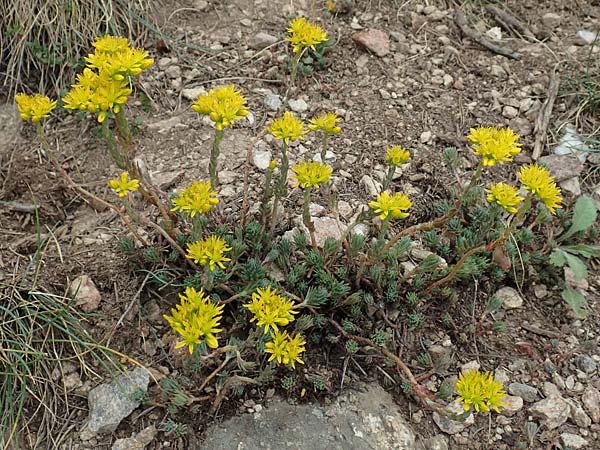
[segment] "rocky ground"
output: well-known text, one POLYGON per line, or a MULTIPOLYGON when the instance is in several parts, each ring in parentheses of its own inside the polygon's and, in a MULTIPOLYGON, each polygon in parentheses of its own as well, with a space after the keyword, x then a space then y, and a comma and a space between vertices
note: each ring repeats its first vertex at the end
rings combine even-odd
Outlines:
MULTIPOLYGON (((348 13, 330 16, 319 2, 278 0, 233 0, 229 2, 189 1, 169 2, 161 12, 168 49, 151 41, 142 43, 155 54, 157 65, 143 76, 132 111, 140 118, 136 151, 154 182, 167 192, 206 175, 213 129, 189 108, 192 100, 215 84, 234 82, 243 89, 252 110, 247 120, 227 133, 222 147, 220 175, 225 214, 234 220, 240 212, 245 189, 253 212, 261 189, 264 169, 278 148, 271 136, 260 134, 269 120, 286 109, 285 66, 289 51, 283 39, 290 14, 319 16, 334 42, 325 67, 300 80, 300 88, 286 104, 303 119, 324 111, 336 111, 343 119, 343 133, 331 140, 327 161, 332 164, 341 220, 347 221, 378 189, 385 174, 383 155, 386 145, 401 144, 413 152, 413 160, 396 179, 396 187, 416 200, 413 222, 431 217, 431 201, 444 196, 450 179, 440 153, 449 144, 460 149, 467 171, 474 162, 464 145, 467 131, 478 124, 509 125, 522 135, 525 149, 518 162, 530 162, 536 141, 544 137, 542 159, 557 176, 569 202, 582 192, 592 194, 600 205, 600 186, 593 170, 599 162, 586 139, 597 127, 596 116, 579 113, 567 81, 581 74, 599 47, 592 47, 600 15, 600 4, 588 1, 505 1, 503 6, 533 29, 534 38, 504 31, 485 9, 486 2, 468 1, 462 5, 473 30, 521 55, 517 60, 498 55, 478 45, 459 31, 453 16, 460 2, 357 1, 348 13), (554 71, 563 79, 545 136, 535 129, 554 71), (247 159, 251 162, 247 186, 243 180, 247 159)), ((588 281, 579 287, 586 293, 593 314, 585 321, 570 319, 555 286, 520 284, 502 289, 503 306, 494 318, 506 322, 506 329, 472 334, 465 325, 479 314, 491 292, 466 292, 460 325, 446 331, 435 317, 423 332, 397 331, 417 370, 416 354, 426 352, 432 360, 447 362, 425 382, 433 392, 452 381, 460 369, 478 367, 493 371, 510 395, 501 414, 481 414, 459 423, 417 407, 377 370, 363 374, 360 364, 349 361, 342 389, 339 380, 326 397, 288 395, 277 386, 232 401, 228 411, 215 417, 200 411, 187 418, 188 432, 180 438, 159 430, 165 412, 147 400, 156 391, 156 378, 177 372, 165 352, 165 293, 139 291, 141 281, 132 275, 115 245, 123 230, 116 216, 74 196, 39 159, 32 129, 20 128, 11 106, 0 107, 0 142, 14 142, 0 153, 0 282, 26 263, 35 249, 35 219, 26 207, 34 194, 41 206, 41 218, 58 243, 46 247, 41 278, 46 288, 63 293, 83 273, 89 288, 80 306, 98 314, 91 331, 101 337, 119 321, 112 345, 143 362, 153 373, 135 369, 133 380, 97 386, 72 366, 59 379, 78 405, 60 449, 308 449, 600 449, 600 411, 598 269, 592 266, 588 281)), ((63 114, 48 127, 51 142, 59 141, 65 168, 83 185, 108 198, 106 182, 118 172, 91 129, 96 126, 63 114)), ((318 198, 312 211, 323 236, 338 232, 328 206, 318 198)), ((292 162, 314 157, 320 142, 311 137, 291 149, 292 162)), ((291 193, 290 205, 300 200, 298 192, 291 193)), ((294 228, 294 216, 285 225, 294 228)))

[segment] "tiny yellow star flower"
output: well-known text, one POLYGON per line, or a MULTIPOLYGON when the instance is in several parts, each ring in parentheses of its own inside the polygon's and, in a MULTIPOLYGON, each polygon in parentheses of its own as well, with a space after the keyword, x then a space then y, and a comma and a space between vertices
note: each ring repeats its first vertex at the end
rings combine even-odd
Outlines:
POLYGON ((289 34, 286 38, 292 45, 294 53, 298 54, 301 53, 304 48, 308 47, 315 51, 315 46, 328 40, 327 34, 323 28, 310 22, 304 18, 300 17, 292 20, 288 29, 289 34))
POLYGON ((276 160, 271 160, 269 164, 268 168, 270 171, 274 171, 276 168, 277 164, 276 160))
POLYGON ((226 86, 211 89, 207 94, 203 94, 198 97, 192 105, 192 109, 202 115, 208 115, 215 124, 216 130, 221 130, 234 124, 234 122, 247 116, 248 112, 246 101, 242 95, 240 90, 236 90, 235 85, 231 84, 226 86))
POLYGON ((300 358, 300 354, 305 352, 305 346, 306 342, 302 336, 298 334, 292 338, 287 331, 275 331, 270 333, 271 341, 265 344, 265 352, 271 354, 269 361, 277 360, 278 364, 291 365, 294 369, 296 361, 297 363, 304 364, 303 360, 300 358))
POLYGON ((483 166, 494 166, 496 163, 501 164, 512 161, 513 157, 520 153, 522 144, 517 142, 520 136, 510 128, 488 127, 479 127, 471 130, 467 138, 473 145, 474 154, 482 157, 483 166))
POLYGON ((112 189, 117 193, 119 197, 123 198, 130 192, 138 190, 139 186, 139 180, 135 179, 130 180, 128 172, 122 172, 119 179, 113 179, 108 182, 108 186, 112 189))
POLYGON ((218 348, 218 341, 215 335, 223 330, 218 328, 222 315, 222 311, 225 305, 217 305, 212 302, 209 297, 204 294, 203 290, 197 291, 194 288, 188 287, 184 294, 179 294, 180 302, 171 312, 171 316, 163 315, 173 330, 181 336, 182 340, 176 346, 176 348, 187 346, 190 354, 193 353, 194 346, 200 344, 202 337, 209 348, 218 348))
POLYGON ((243 306, 255 315, 250 322, 256 322, 257 327, 263 327, 265 335, 271 328, 278 332, 278 326, 285 326, 294 320, 293 315, 299 313, 293 309, 294 303, 277 294, 276 290, 269 287, 265 289, 258 288, 252 295, 252 302, 243 306))
POLYGON ((488 202, 497 204, 511 214, 515 214, 517 211, 517 206, 525 199, 520 196, 518 191, 515 187, 505 183, 500 182, 491 185, 490 188, 485 190, 488 202))
POLYGON ((307 130, 303 122, 288 111, 281 117, 274 119, 268 130, 275 138, 283 140, 287 146, 292 141, 299 139, 303 139, 303 135, 307 133, 307 130))
POLYGON ((188 244, 188 252, 187 257, 196 263, 205 266, 208 264, 211 271, 215 269, 217 265, 222 269, 226 269, 223 263, 232 260, 224 255, 224 254, 232 249, 227 245, 226 241, 216 236, 212 235, 208 237, 208 238, 188 244))
POLYGON ((405 163, 409 160, 411 155, 409 151, 404 149, 399 146, 392 146, 387 148, 386 155, 386 162, 393 166, 398 167, 405 163))
POLYGON ((303 161, 291 169, 296 175, 297 180, 296 185, 305 189, 309 187, 313 187, 318 188, 321 184, 329 182, 332 172, 332 168, 319 162, 311 161, 303 161))
POLYGON ((130 47, 130 43, 128 39, 124 37, 117 36, 105 35, 96 39, 92 44, 96 51, 103 53, 107 53, 111 54, 119 52, 126 50, 130 47))
POLYGON ((321 115, 309 120, 308 128, 312 131, 316 131, 321 130, 324 134, 329 135, 335 135, 341 132, 341 128, 336 124, 342 120, 335 113, 331 112, 329 113, 325 113, 321 115))
POLYGON ((215 197, 217 193, 212 190, 211 183, 208 181, 198 181, 193 183, 183 190, 174 198, 172 200, 173 206, 172 211, 177 211, 188 214, 193 218, 197 214, 206 214, 215 205, 220 201, 215 197))
POLYGON ((548 169, 535 163, 534 165, 522 166, 517 174, 524 188, 529 191, 539 199, 547 207, 551 214, 555 214, 557 209, 562 208, 561 203, 563 199, 561 195, 561 191, 555 182, 548 169))
POLYGON ((41 94, 37 94, 30 96, 23 93, 19 93, 15 95, 15 99, 21 118, 26 121, 30 120, 35 123, 39 122, 50 115, 51 111, 57 106, 57 101, 52 101, 46 96, 42 96, 41 94))
POLYGON ((462 402, 465 411, 469 411, 473 408, 478 412, 480 411, 489 412, 492 407, 496 412, 500 412, 499 407, 505 406, 502 400, 507 394, 503 389, 503 385, 494 378, 492 374, 488 372, 482 373, 477 370, 469 370, 460 374, 458 379, 455 384, 455 390, 460 395, 456 402, 462 402))
POLYGON ((409 216, 408 210, 412 207, 412 203, 408 197, 402 193, 395 193, 391 196, 386 190, 377 196, 377 200, 369 202, 369 206, 375 214, 378 214, 381 220, 386 220, 390 216, 394 219, 403 219, 409 216))

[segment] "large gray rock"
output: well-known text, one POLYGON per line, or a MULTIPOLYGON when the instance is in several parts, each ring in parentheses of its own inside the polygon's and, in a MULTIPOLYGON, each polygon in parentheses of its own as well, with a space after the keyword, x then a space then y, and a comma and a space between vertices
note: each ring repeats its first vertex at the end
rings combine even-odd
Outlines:
POLYGON ((0 104, 0 141, 5 145, 10 145, 15 141, 19 133, 22 122, 16 107, 13 103, 9 103, 5 104, 0 104))
POLYGON ((534 417, 538 417, 542 419, 544 424, 549 431, 559 427, 566 422, 570 415, 570 406, 562 397, 553 396, 535 403, 530 407, 530 411, 534 417))
POLYGON ((149 381, 149 373, 144 369, 138 367, 129 375, 122 375, 116 378, 113 382, 100 385, 90 391, 88 396, 89 410, 89 420, 83 434, 109 433, 115 431, 121 421, 134 411, 141 404, 141 400, 147 390, 149 381))
POLYGON ((111 450, 144 450, 149 443, 153 440, 156 435, 157 431, 153 424, 137 433, 135 433, 129 438, 117 439, 112 446, 111 450))
POLYGON ((550 170, 551 175, 555 177, 555 181, 559 182, 576 177, 581 173, 584 167, 583 163, 579 159, 578 157, 573 154, 560 155, 552 154, 540 158, 539 162, 545 165, 550 170))
POLYGON ((416 450, 415 436, 391 396, 378 385, 369 385, 361 392, 349 392, 341 396, 331 406, 311 405, 291 405, 283 400, 276 400, 261 412, 232 418, 208 430, 205 442, 194 447, 189 450, 229 450, 233 449, 254 450, 264 449, 269 450, 294 449, 313 450, 416 450))

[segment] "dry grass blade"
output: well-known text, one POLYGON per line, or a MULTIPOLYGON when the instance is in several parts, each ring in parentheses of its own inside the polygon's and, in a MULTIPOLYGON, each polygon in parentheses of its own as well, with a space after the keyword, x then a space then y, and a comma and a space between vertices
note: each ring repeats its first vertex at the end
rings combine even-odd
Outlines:
POLYGON ((97 36, 107 34, 117 34, 126 36, 134 42, 143 37, 147 28, 149 13, 152 9, 151 0, 81 0, 77 1, 49 0, 45 2, 34 0, 0 1, 0 74, 2 78, 2 85, 8 88, 7 94, 12 95, 25 84, 33 85, 37 83, 39 91, 53 89, 57 92, 66 87, 63 80, 72 79, 72 72, 81 66, 81 57, 89 52, 90 42, 97 36))

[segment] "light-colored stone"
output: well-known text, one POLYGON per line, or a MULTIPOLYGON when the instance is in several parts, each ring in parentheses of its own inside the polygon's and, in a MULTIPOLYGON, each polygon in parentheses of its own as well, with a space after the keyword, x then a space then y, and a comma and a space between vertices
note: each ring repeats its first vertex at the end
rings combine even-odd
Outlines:
POLYGON ((560 436, 562 442, 565 447, 571 449, 575 450, 584 448, 589 445, 588 441, 582 437, 578 435, 570 433, 562 433, 560 436))
POLYGON ((182 91, 182 97, 190 101, 195 101, 200 95, 205 94, 206 94, 206 90, 203 87, 199 86, 198 87, 186 88, 185 87, 182 91))
POLYGON ((169 65, 164 71, 167 76, 173 79, 177 78, 181 78, 182 74, 181 67, 177 65, 169 65))
POLYGON ((182 116, 173 116, 173 117, 148 124, 148 130, 154 130, 161 134, 166 133, 170 131, 175 128, 180 128, 186 126, 182 122, 182 116))
POLYGON ((393 400, 392 396, 378 385, 369 385, 359 391, 349 389, 329 406, 324 406, 320 403, 292 405, 284 400, 274 399, 258 414, 247 414, 235 417, 213 427, 207 431, 206 438, 200 448, 204 450, 227 450, 282 449, 339 450, 371 450, 375 449, 416 450, 415 434, 403 417, 403 413, 393 400))
POLYGON ((516 396, 523 398, 523 400, 527 402, 532 403, 536 401, 538 397, 538 393, 537 389, 526 384, 520 383, 510 383, 507 389, 510 394, 516 396))
POLYGON ((332 238, 337 240, 341 239, 343 232, 345 227, 340 225, 336 219, 329 217, 311 217, 315 227, 315 239, 317 243, 317 246, 322 247, 324 243, 327 238, 332 238))
POLYGON ((281 97, 277 94, 276 94, 269 90, 265 92, 265 95, 263 101, 264 104, 269 110, 274 111, 278 111, 282 106, 282 102, 281 97))
POLYGON ((431 131, 425 131, 421 133, 420 138, 420 142, 424 144, 430 143, 432 139, 432 135, 433 136, 431 131))
POLYGON ((256 167, 261 170, 267 170, 272 159, 272 155, 271 151, 267 150, 255 150, 253 156, 253 162, 256 167))
POLYGON ((573 154, 560 155, 552 154, 540 158, 539 162, 545 165, 550 171, 555 178, 557 182, 559 182, 579 176, 584 167, 583 164, 578 157, 573 154))
POLYGON ((80 307, 83 311, 88 312, 95 311, 99 307, 101 300, 101 295, 91 278, 87 275, 81 275, 72 281, 69 286, 69 295, 75 299, 75 305, 80 307))
POLYGON ((547 429, 552 430, 557 428, 564 424, 570 416, 570 405, 563 399, 561 397, 553 396, 535 403, 531 406, 530 411, 534 417, 538 417, 543 420, 543 424, 547 429))
MULTIPOLYGON (((474 423, 474 417, 472 413, 469 413, 467 417, 463 420, 454 420, 447 416, 440 414, 437 412, 433 412, 432 419, 442 432, 453 435, 460 433, 474 423)), ((449 413, 457 416, 462 415, 465 413, 462 407, 459 403, 453 402, 446 407, 446 409, 449 413)))
POLYGON ((577 40, 576 42, 581 45, 590 45, 594 43, 597 39, 597 33, 585 30, 581 30, 577 32, 577 40))
POLYGON ((116 378, 113 382, 100 385, 90 391, 88 396, 89 410, 89 419, 84 429, 91 434, 103 433, 107 433, 115 431, 121 421, 135 410, 141 403, 142 398, 145 394, 147 390, 149 381, 149 373, 144 369, 138 367, 128 375, 122 375, 116 378))
POLYGON ((518 109, 512 106, 507 105, 503 107, 502 114, 505 118, 512 119, 517 117, 519 113, 518 109))
POLYGON ((464 372, 473 371, 478 371, 480 368, 480 364, 477 360, 473 360, 466 363, 461 366, 461 372, 466 373, 464 372))
POLYGON ((370 176, 365 174, 360 180, 360 184, 368 195, 371 197, 376 197, 380 192, 382 187, 380 182, 376 181, 370 176))
POLYGON ((448 444, 448 440, 446 436, 442 434, 438 434, 427 440, 426 444, 425 446, 426 450, 449 450, 448 444))
POLYGON ((5 145, 11 145, 17 138, 23 121, 21 119, 17 109, 13 103, 8 103, 6 104, 0 104, 0 141, 5 145))
POLYGON ((542 17, 542 21, 543 25, 551 31, 560 26, 561 22, 562 22, 562 18, 559 14, 551 12, 547 12, 549 13, 545 13, 542 17))
POLYGON ((588 386, 583 393, 581 398, 585 409, 590 414, 591 418, 594 423, 600 423, 600 391, 592 386, 588 386))
POLYGON ((569 192, 576 197, 582 194, 579 178, 578 177, 574 177, 563 181, 559 183, 559 185, 563 191, 569 192))
POLYGON ((502 414, 506 416, 512 416, 522 409, 524 403, 522 398, 518 396, 507 395, 503 398, 502 402, 506 405, 500 408, 502 414))
POLYGON ((522 307, 523 303, 523 299, 517 290, 511 287, 501 287, 493 296, 497 298, 502 301, 503 307, 506 309, 517 309, 522 307))
POLYGON ((352 39, 359 44, 375 54, 376 56, 383 57, 390 53, 390 44, 388 36, 384 31, 376 29, 371 29, 366 31, 362 31, 353 35, 352 39))
POLYGON ((263 32, 260 32, 250 38, 248 42, 249 47, 256 50, 261 50, 265 48, 278 42, 278 38, 267 33, 263 32))
POLYGON ((148 444, 152 442, 156 435, 157 431, 154 425, 152 425, 133 435, 129 438, 117 439, 112 446, 111 450, 144 450, 148 444))
POLYGON ((305 100, 301 99, 292 99, 288 101, 288 104, 291 110, 298 113, 302 113, 306 111, 308 109, 308 105, 305 100))

